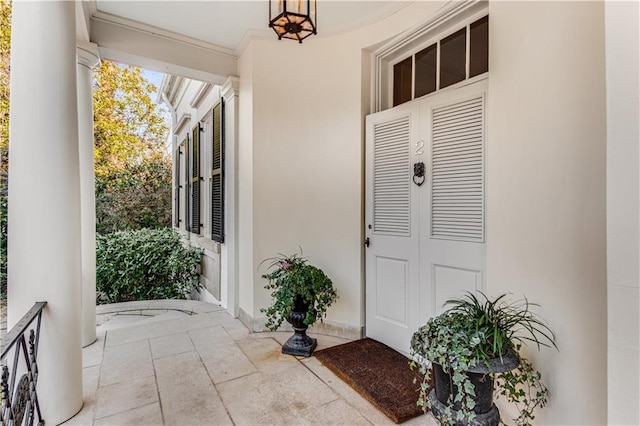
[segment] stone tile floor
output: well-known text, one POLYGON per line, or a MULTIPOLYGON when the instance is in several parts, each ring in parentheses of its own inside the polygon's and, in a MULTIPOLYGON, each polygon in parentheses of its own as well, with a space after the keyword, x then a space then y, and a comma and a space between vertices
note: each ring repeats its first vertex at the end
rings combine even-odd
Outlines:
MULTIPOLYGON (((84 408, 65 424, 70 425, 299 425, 377 425, 394 424, 388 418, 321 364, 315 357, 305 358, 281 354, 281 345, 291 333, 250 333, 240 321, 231 317, 219 306, 197 301, 151 301, 98 306, 98 341, 83 350, 84 408)), ((319 349, 343 343, 348 340, 317 334, 319 349)), ((423 415, 404 424, 438 425, 431 415, 423 415)))

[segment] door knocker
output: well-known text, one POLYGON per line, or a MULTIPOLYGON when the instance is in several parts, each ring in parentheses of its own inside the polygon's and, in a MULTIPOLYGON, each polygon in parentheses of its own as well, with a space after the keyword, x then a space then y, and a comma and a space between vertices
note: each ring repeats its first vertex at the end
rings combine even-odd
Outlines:
POLYGON ((421 186, 425 181, 425 164, 422 162, 416 162, 418 163, 414 163, 414 170, 413 181, 417 186, 421 186))

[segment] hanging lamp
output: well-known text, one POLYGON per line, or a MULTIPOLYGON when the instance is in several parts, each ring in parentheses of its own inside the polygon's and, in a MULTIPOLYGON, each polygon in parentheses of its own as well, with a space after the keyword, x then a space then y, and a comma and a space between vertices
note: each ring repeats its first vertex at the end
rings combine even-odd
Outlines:
POLYGON ((317 20, 316 14, 317 10, 317 0, 269 0, 270 13, 269 16, 269 27, 273 28, 279 39, 286 38, 296 40, 300 43, 306 38, 313 34, 317 34, 317 30, 316 26, 317 20))

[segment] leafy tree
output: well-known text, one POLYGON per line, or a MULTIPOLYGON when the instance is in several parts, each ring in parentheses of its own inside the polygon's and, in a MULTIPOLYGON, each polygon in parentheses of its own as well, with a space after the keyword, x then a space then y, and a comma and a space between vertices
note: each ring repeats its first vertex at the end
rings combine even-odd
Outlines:
POLYGON ((157 89, 145 80, 140 68, 104 61, 94 75, 93 101, 94 109, 96 200, 97 231, 102 234, 126 229, 153 228, 171 226, 171 161, 165 145, 168 129, 161 112, 150 96, 157 89))
POLYGON ((6 153, 8 146, 9 106, 9 91, 10 59, 11 29, 11 2, 7 0, 0 0, 0 148, 3 152, 2 159, 2 171, 6 172, 7 159, 6 158, 6 153))

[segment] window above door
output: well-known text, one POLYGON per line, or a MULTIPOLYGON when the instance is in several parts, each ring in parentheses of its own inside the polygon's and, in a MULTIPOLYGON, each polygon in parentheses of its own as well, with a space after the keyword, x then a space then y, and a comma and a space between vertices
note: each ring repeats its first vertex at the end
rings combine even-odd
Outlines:
POLYGON ((488 72, 488 33, 489 19, 488 15, 473 22, 401 60, 393 65, 393 106, 403 103, 453 85, 465 80, 488 72))
POLYGON ((486 2, 450 2, 439 14, 417 28, 385 43, 374 52, 374 75, 372 91, 373 98, 372 111, 381 111, 430 94, 446 88, 462 86, 488 76, 489 26, 488 6, 486 2))

